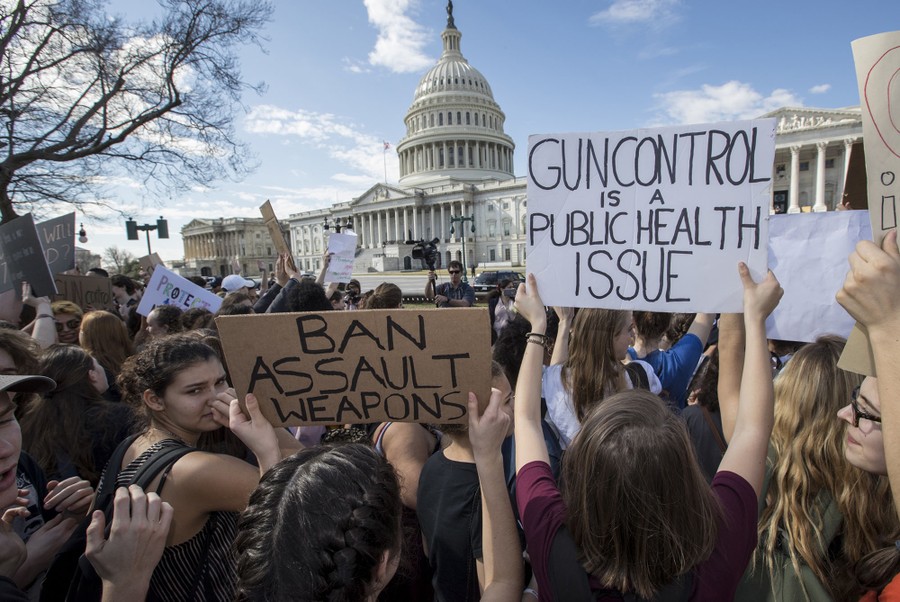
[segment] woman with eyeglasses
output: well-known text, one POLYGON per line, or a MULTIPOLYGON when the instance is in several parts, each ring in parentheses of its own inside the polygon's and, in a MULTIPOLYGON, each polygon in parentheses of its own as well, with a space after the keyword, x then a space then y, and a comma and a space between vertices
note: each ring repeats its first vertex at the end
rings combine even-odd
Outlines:
MULTIPOLYGON (((885 237, 880 247, 871 241, 861 241, 849 258, 850 270, 841 289, 837 294, 837 301, 867 330, 876 377, 868 376, 862 383, 858 393, 837 414, 846 424, 845 458, 854 466, 877 475, 887 475, 891 485, 895 514, 900 501, 900 414, 897 403, 900 393, 900 338, 900 251, 897 244, 897 231, 892 229, 885 237)), ((853 567, 857 583, 866 592, 860 600, 867 602, 900 600, 900 529, 881 533, 882 539, 879 545, 853 567)))
POLYGON ((57 342, 65 344, 78 344, 78 339, 80 327, 84 313, 81 307, 70 301, 61 300, 51 303, 51 308, 56 327, 57 337, 57 342))
MULTIPOLYGON (((883 503, 889 493, 889 484, 884 477, 861 470, 844 459, 846 434, 843 423, 834 420, 835 414, 857 395, 862 377, 838 368, 838 362, 846 340, 835 336, 824 336, 798 349, 775 380, 775 422, 769 446, 758 530, 759 541, 754 558, 734 598, 739 602, 811 600, 816 601, 845 600, 854 598, 850 568, 878 544, 881 534, 896 526, 896 516, 890 504, 883 503)), ((723 394, 737 395, 736 388, 740 386, 740 376, 733 377, 742 346, 738 337, 731 337, 720 351, 722 359, 723 394)), ((723 327, 730 327, 727 316, 723 327)))

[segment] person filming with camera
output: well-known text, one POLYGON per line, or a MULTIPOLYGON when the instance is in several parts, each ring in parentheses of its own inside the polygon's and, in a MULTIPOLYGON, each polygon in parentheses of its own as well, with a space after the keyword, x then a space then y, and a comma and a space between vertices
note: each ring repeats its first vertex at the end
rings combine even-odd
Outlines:
POLYGON ((475 294, 474 289, 462 280, 463 265, 458 260, 452 260, 448 266, 448 272, 450 276, 450 281, 436 285, 436 274, 432 269, 428 274, 428 281, 425 288, 425 296, 429 301, 433 300, 437 307, 471 307, 475 301, 475 294))

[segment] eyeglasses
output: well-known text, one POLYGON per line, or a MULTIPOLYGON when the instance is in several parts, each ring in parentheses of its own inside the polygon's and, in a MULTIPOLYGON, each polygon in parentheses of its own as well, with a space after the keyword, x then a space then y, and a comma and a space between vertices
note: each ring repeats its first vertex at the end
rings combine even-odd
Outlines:
POLYGON ((56 331, 59 333, 63 332, 64 329, 73 330, 77 330, 80 326, 82 320, 76 319, 72 319, 65 322, 55 322, 56 331))
POLYGON ((454 274, 460 274, 460 270, 448 270, 449 274, 453 275, 454 274))
POLYGON ((860 409, 857 401, 859 396, 860 387, 858 385, 853 391, 851 395, 850 403, 853 413, 853 426, 859 428, 860 419, 864 419, 868 420, 872 423, 881 423, 882 421, 881 417, 869 413, 860 409))

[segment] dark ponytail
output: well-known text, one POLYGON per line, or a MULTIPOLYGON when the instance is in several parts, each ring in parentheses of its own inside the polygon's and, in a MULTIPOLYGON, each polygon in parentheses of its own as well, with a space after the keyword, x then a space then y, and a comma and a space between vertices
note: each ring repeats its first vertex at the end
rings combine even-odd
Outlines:
POLYGON ((859 586, 868 591, 880 592, 900 571, 900 541, 885 542, 885 546, 864 556, 857 562, 854 571, 859 586))
POLYGON ((306 449, 280 462, 265 474, 238 522, 239 532, 234 544, 238 555, 236 601, 260 601, 353 602, 364 599, 370 591, 374 574, 385 552, 399 554, 401 502, 397 480, 390 464, 368 446, 357 443, 306 449))

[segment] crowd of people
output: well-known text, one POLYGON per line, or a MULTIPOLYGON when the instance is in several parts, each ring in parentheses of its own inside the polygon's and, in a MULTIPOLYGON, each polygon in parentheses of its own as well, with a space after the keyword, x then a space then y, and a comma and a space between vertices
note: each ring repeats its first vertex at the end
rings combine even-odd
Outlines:
MULTIPOLYGON (((215 329, 217 315, 312 311, 404 310, 402 289, 388 281, 365 293, 357 280, 341 285, 302 277, 288 255, 277 257, 274 278, 261 286, 239 274, 199 284, 224 297, 218 313, 163 305, 138 315, 142 283, 122 275, 111 276, 118 312, 33 296, 26 281, 17 295, 0 294, 0 588, 2 600, 329 601, 723 600, 900 601, 900 410, 891 405, 900 394, 900 251, 893 231, 880 246, 864 241, 850 258, 850 271, 837 300, 868 332, 877 377, 850 373, 837 366, 846 340, 828 335, 808 344, 766 340, 765 322, 783 293, 773 273, 755 282, 745 265, 737 266, 744 289, 744 314, 712 315, 545 307, 533 275, 521 284, 501 280, 487 299, 493 355, 490 398, 469 394, 467 424, 382 423, 273 428, 252 393, 238 401, 215 329)), ((447 310, 478 305, 457 261, 449 263, 445 283, 430 271, 425 296, 447 310)))

